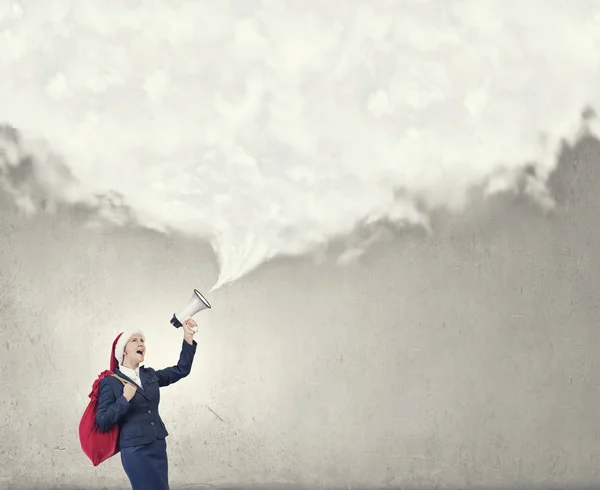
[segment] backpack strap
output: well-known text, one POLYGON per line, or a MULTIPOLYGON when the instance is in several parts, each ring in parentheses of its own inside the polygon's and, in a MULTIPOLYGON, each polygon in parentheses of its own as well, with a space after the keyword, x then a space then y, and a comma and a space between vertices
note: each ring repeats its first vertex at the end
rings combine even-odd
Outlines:
POLYGON ((115 374, 110 375, 116 378, 120 381, 125 385, 126 384, 131 384, 128 381, 122 378, 115 374))

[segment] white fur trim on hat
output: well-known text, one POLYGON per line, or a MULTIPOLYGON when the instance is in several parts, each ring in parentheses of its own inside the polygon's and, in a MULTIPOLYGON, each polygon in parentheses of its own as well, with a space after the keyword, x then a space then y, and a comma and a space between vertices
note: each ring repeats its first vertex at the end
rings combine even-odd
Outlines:
POLYGON ((145 341, 144 333, 139 329, 134 329, 123 332, 118 341, 115 347, 115 352, 114 354, 120 366, 122 366, 125 347, 127 343, 133 335, 137 334, 141 335, 145 341))

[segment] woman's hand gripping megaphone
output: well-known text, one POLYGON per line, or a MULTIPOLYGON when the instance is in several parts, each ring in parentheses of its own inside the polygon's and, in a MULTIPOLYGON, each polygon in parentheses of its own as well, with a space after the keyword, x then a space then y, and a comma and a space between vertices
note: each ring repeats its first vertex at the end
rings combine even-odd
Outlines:
POLYGON ((195 320, 193 320, 190 316, 183 321, 184 335, 188 334, 192 336, 196 333, 198 332, 198 325, 195 320))

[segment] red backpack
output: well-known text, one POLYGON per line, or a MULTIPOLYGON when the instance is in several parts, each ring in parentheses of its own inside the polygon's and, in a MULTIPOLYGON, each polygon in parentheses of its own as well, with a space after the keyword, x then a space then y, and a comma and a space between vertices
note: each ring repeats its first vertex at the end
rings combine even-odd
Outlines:
POLYGON ((89 395, 90 401, 82 416, 79 426, 79 437, 82 449, 94 465, 97 466, 104 461, 117 454, 120 450, 118 443, 119 431, 119 427, 116 423, 108 432, 101 432, 96 420, 96 416, 98 401, 99 386, 102 379, 107 376, 114 376, 124 384, 128 383, 110 370, 101 373, 93 385, 91 393, 89 395))

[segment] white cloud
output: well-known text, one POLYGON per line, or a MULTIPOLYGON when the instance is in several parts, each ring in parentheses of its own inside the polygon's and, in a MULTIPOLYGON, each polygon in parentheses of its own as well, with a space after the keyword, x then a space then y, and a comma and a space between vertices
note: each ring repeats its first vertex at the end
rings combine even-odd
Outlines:
POLYGON ((122 193, 144 224, 178 228, 212 240, 221 261, 220 284, 240 277, 274 254, 306 252, 334 236, 351 231, 358 221, 381 217, 401 223, 418 219, 414 205, 393 198, 395 189, 403 188, 430 205, 459 206, 465 187, 506 166, 538 160, 548 169, 554 162, 558 139, 576 133, 582 108, 589 104, 598 107, 600 11, 597 1, 516 1, 372 2, 356 1, 248 2, 242 11, 224 3, 177 1, 147 3, 135 10, 132 3, 48 0, 31 5, 0 1, 0 73, 0 119, 48 140, 90 193, 114 190, 122 193))

